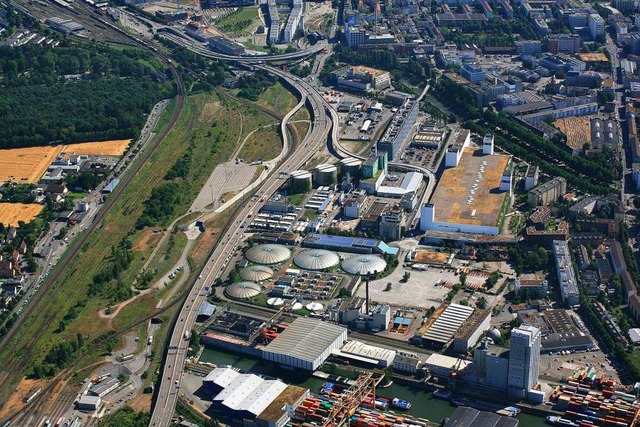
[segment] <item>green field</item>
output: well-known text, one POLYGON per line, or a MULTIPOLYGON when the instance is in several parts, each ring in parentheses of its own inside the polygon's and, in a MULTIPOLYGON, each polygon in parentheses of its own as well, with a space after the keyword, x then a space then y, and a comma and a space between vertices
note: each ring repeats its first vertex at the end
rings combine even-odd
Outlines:
POLYGON ((216 28, 231 37, 240 37, 252 35, 252 30, 257 26, 261 24, 259 17, 257 5, 256 6, 238 8, 235 12, 215 22, 216 28))
MULTIPOLYGON (((264 91, 257 102, 257 104, 273 110, 284 116, 295 107, 298 102, 295 96, 279 82, 264 91)), ((299 112, 294 115, 295 117, 299 112)), ((307 109, 300 109, 303 110, 307 109)))
MULTIPOLYGON (((10 366, 19 358, 28 360, 25 374, 29 374, 30 367, 39 364, 54 344, 74 339, 79 332, 87 343, 105 331, 124 326, 153 312, 162 292, 152 292, 127 305, 114 319, 103 319, 96 312, 109 306, 109 302, 100 296, 87 297, 87 291, 94 275, 110 262, 111 248, 128 237, 133 247, 131 266, 122 273, 120 280, 129 287, 153 249, 153 242, 145 242, 149 237, 149 229, 135 230, 135 225, 153 188, 165 182, 164 177, 173 164, 191 147, 198 153, 191 162, 188 173, 182 183, 184 196, 175 210, 175 218, 186 211, 217 164, 229 159, 237 140, 252 130, 274 120, 257 110, 213 94, 197 94, 187 98, 183 113, 165 141, 134 179, 102 223, 101 229, 90 238, 78 257, 71 261, 55 286, 58 292, 49 294, 40 304, 21 332, 0 350, 0 364, 10 366), (60 320, 75 303, 83 301, 87 303, 61 333, 54 332, 60 320), (42 333, 34 345, 28 345, 36 333, 42 333), (240 116, 243 116, 245 127, 240 136, 240 116)), ((177 236, 170 249, 167 242, 149 268, 167 271, 182 251, 186 240, 177 236)), ((173 107, 173 102, 160 118, 160 124, 166 124, 173 107)), ((13 390, 12 384, 5 384, 2 399, 13 390)))
POLYGON ((275 125, 260 129, 255 132, 246 140, 245 144, 239 154, 239 157, 243 159, 247 162, 269 160, 276 157, 280 154, 282 147, 282 140, 278 131, 279 126, 276 123, 275 125))

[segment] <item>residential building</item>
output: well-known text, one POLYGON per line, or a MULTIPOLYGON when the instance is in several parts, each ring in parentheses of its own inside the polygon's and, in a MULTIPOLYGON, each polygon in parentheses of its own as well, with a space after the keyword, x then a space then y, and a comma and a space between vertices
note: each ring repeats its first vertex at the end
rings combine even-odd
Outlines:
POLYGON ((537 186, 539 177, 539 167, 535 165, 529 165, 526 172, 524 185, 526 192, 537 186))
POLYGON ((541 334, 539 329, 532 326, 521 326, 512 330, 510 338, 509 361, 509 366, 507 384, 507 390, 509 395, 516 398, 526 398, 530 390, 534 388, 538 381, 540 361, 541 334))
POLYGON ((567 183, 565 178, 557 177, 530 190, 528 194, 528 202, 529 206, 534 207, 541 205, 547 205, 556 201, 566 193, 567 183))
POLYGON ((569 306, 575 306, 579 304, 579 295, 576 276, 568 245, 566 241, 557 240, 553 242, 553 251, 557 271, 558 281, 560 288, 563 303, 569 306))

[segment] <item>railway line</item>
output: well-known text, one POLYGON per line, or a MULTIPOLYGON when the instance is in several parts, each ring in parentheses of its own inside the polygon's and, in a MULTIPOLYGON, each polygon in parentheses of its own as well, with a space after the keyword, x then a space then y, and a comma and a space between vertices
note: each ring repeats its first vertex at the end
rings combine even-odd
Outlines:
MULTIPOLYGON (((139 154, 140 157, 132 162, 132 167, 121 178, 121 182, 110 195, 87 230, 75 240, 63 254, 58 262, 57 266, 43 283, 40 290, 33 296, 31 304, 27 306, 23 315, 19 317, 12 329, 0 342, 1 347, 10 346, 29 318, 35 314, 57 290, 59 286, 58 282, 67 271, 68 264, 78 255, 93 233, 101 228, 103 220, 120 198, 127 187, 142 168, 153 155, 172 129, 183 111, 185 100, 185 92, 184 83, 179 73, 169 59, 156 51, 155 56, 162 61, 171 72, 177 84, 176 106, 166 127, 155 138, 151 146, 139 154)), ((0 400, 5 401, 23 376, 27 365, 36 351, 35 345, 46 331, 40 330, 33 333, 26 342, 14 348, 14 355, 6 360, 2 370, 5 374, 2 381, 3 385, 0 395, 0 400)), ((57 313, 53 312, 44 319, 45 324, 52 323, 57 313)))

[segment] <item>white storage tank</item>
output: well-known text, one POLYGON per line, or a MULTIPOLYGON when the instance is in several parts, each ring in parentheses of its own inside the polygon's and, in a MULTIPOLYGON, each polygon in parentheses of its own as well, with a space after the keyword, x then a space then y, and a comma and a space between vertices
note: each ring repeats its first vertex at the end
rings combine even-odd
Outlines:
POLYGON ((316 182, 318 186, 322 186, 329 185, 333 184, 337 182, 337 167, 332 164, 321 164, 316 167, 316 182))
POLYGON ((313 181, 312 180, 312 175, 309 171, 301 170, 297 170, 290 173, 291 180, 291 188, 293 193, 304 193, 310 191, 312 188, 313 181))
POLYGON ((352 157, 348 157, 340 161, 341 175, 345 176, 348 172, 351 177, 354 177, 358 175, 362 165, 362 161, 358 159, 352 157))

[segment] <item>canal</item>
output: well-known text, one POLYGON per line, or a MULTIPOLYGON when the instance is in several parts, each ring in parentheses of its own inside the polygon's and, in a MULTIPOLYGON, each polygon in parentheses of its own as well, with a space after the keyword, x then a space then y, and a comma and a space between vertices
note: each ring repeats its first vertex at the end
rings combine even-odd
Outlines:
MULTIPOLYGON (((277 367, 273 364, 244 356, 207 348, 205 348, 199 361, 213 363, 219 366, 229 365, 245 371, 279 378, 286 382, 310 389, 312 393, 317 393, 322 385, 323 380, 309 376, 300 377, 299 372, 293 373, 277 367)), ((439 422, 453 413, 455 407, 446 401, 433 398, 430 392, 410 387, 398 385, 394 383, 390 387, 377 389, 377 394, 391 398, 395 397, 412 402, 412 408, 408 412, 414 416, 428 419, 435 422, 439 422)), ((518 427, 536 427, 545 425, 544 418, 522 413, 518 417, 520 422, 518 427)))

